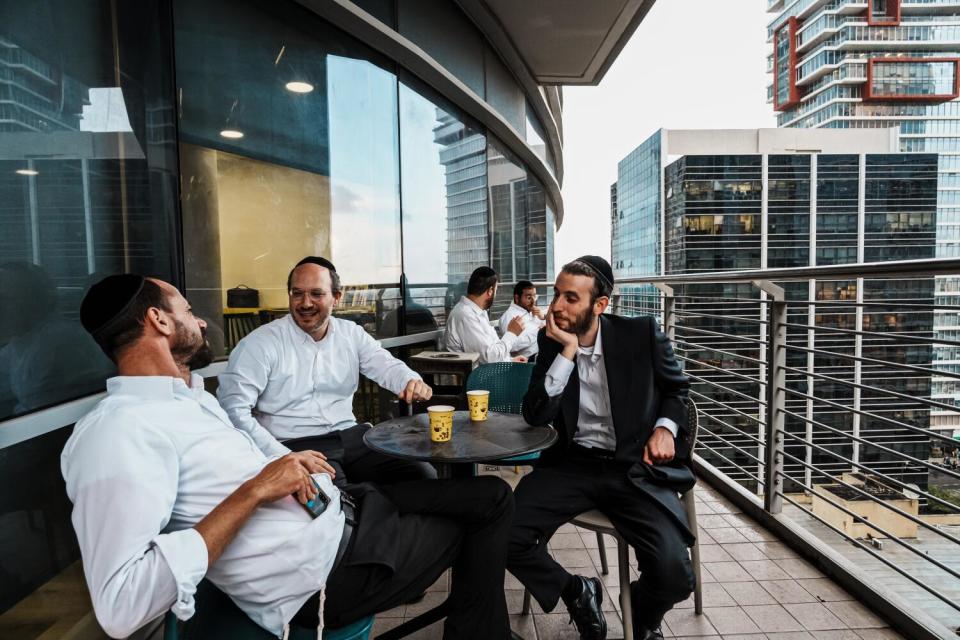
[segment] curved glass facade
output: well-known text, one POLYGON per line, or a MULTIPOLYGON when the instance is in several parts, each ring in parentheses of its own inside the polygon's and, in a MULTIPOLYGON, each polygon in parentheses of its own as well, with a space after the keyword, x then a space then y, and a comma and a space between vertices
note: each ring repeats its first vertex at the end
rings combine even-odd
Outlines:
MULTIPOLYGON (((303 255, 325 255, 336 264, 346 289, 337 311, 379 338, 439 329, 474 267, 493 264, 505 280, 553 278, 554 205, 536 174, 503 142, 397 63, 294 1, 148 0, 139 3, 47 1, 0 8, 0 421, 0 436, 13 419, 97 392, 114 369, 78 324, 78 306, 88 286, 108 273, 135 271, 168 280, 186 292, 197 313, 209 322, 208 337, 221 357, 252 328, 286 310, 286 273, 303 255), (242 286, 258 289, 256 307, 228 307, 228 290, 242 286)), ((57 458, 70 429, 61 423, 38 426, 41 436, 0 439, 0 483, 35 487, 28 502, 2 502, 5 544, 0 546, 0 637, 4 612, 68 566, 80 574, 57 458)), ((552 172, 556 165, 543 129, 524 92, 490 45, 455 4, 433 0, 393 2, 362 0, 356 5, 416 43, 512 124, 527 159, 538 155, 552 172)))

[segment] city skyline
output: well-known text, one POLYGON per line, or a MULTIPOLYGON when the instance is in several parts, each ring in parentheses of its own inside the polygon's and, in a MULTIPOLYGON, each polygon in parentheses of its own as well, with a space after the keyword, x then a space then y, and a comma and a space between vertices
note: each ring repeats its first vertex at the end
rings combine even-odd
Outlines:
POLYGON ((588 252, 610 258, 609 188, 617 179, 617 162, 661 128, 759 128, 776 126, 775 111, 766 101, 766 88, 770 77, 766 72, 766 57, 770 51, 765 32, 770 18, 764 1, 721 3, 709 0, 657 1, 598 87, 564 87, 565 178, 562 192, 568 214, 557 233, 555 255, 556 265, 588 252), (707 68, 736 69, 736 74, 706 73, 707 68))

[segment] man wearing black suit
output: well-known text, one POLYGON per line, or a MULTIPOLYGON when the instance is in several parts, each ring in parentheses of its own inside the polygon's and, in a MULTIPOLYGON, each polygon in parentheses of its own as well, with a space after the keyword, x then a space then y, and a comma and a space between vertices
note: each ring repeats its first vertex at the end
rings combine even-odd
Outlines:
POLYGON ((550 557, 546 543, 560 526, 583 512, 596 508, 607 515, 635 552, 641 577, 631 585, 635 639, 663 638, 659 628, 664 614, 693 591, 694 574, 687 550, 694 540, 677 494, 694 483, 686 434, 688 384, 668 341, 651 317, 628 318, 605 314, 613 287, 613 272, 606 260, 596 256, 585 256, 564 266, 557 278, 545 329, 538 334, 539 355, 523 405, 523 417, 532 425, 552 423, 560 435, 556 444, 544 452, 535 470, 521 481, 515 493, 516 509, 509 543, 508 568, 530 591, 545 611, 551 611, 562 598, 582 639, 604 640, 607 628, 601 608, 602 590, 599 579, 572 575, 550 557))

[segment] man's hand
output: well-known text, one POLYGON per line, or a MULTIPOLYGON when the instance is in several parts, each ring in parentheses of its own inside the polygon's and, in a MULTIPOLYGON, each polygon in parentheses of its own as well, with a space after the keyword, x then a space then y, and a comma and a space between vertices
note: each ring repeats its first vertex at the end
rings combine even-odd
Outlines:
POLYGON ((521 363, 525 363, 528 361, 527 357, 526 357, 522 355, 512 356, 512 361, 514 362, 521 363))
POLYGON ((523 332, 524 328, 524 321, 520 316, 516 316, 511 319, 508 325, 507 330, 508 332, 518 336, 523 332))
POLYGON ((325 455, 319 452, 310 450, 295 452, 288 455, 297 458, 309 473, 326 473, 330 475, 331 479, 335 478, 336 472, 334 468, 328 463, 325 455))
POLYGON ((416 400, 428 401, 432 396, 432 390, 430 386, 418 379, 411 379, 407 384, 403 391, 398 394, 399 399, 411 405, 416 400))
POLYGON ((545 318, 544 313, 538 306, 534 305, 531 310, 532 315, 539 320, 544 320, 545 318))
POLYGON ((304 504, 316 496, 317 490, 306 466, 297 453, 291 453, 269 463, 253 478, 247 482, 250 489, 259 504, 276 501, 292 494, 296 494, 298 500, 304 504))
POLYGON ((562 355, 569 360, 574 361, 579 344, 576 334, 565 331, 559 328, 556 324, 553 315, 552 303, 547 311, 546 322, 546 335, 562 345, 562 355))
POLYGON ((675 455, 675 446, 674 437, 670 430, 663 426, 655 428, 653 433, 644 448, 643 460, 648 464, 653 465, 670 463, 675 455))

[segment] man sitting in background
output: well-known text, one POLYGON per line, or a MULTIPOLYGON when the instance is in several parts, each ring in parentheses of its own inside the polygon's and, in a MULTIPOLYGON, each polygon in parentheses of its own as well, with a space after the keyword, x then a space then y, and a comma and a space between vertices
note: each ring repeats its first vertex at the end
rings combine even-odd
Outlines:
POLYGON ((524 323, 524 330, 515 342, 511 350, 514 355, 524 356, 528 361, 533 362, 538 351, 537 335, 545 323, 543 313, 537 306, 537 290, 531 281, 521 280, 514 287, 512 303, 499 319, 499 325, 501 334, 505 335, 510 322, 515 318, 520 317, 524 323))
POLYGON ((362 439, 370 424, 358 424, 353 412, 353 397, 358 387, 360 373, 399 396, 400 401, 429 400, 433 392, 420 376, 378 344, 359 324, 331 316, 342 295, 341 280, 333 264, 324 258, 310 256, 298 262, 288 275, 289 315, 262 326, 243 338, 231 353, 225 372, 219 376, 218 399, 236 427, 248 433, 267 455, 282 455, 294 450, 315 450, 323 453, 338 472, 338 482, 390 482, 437 477, 429 463, 390 458, 367 448, 362 439))
POLYGON ((490 323, 488 311, 493 305, 498 284, 498 275, 492 268, 484 266, 473 271, 468 282, 467 293, 450 312, 446 321, 444 344, 448 351, 462 353, 479 353, 479 363, 485 363, 509 361, 526 362, 526 357, 510 355, 514 346, 524 329, 523 320, 518 317, 509 321, 502 337, 498 337, 496 330, 490 323))

